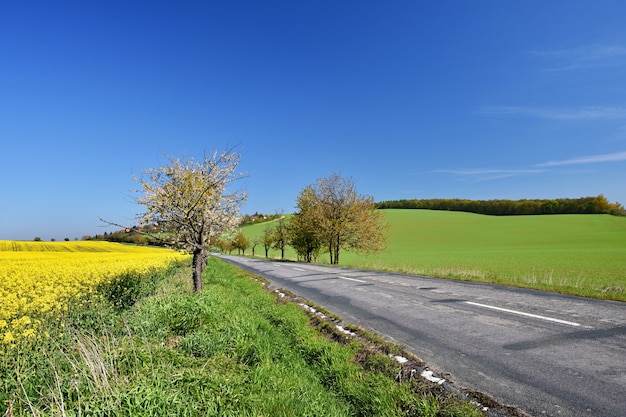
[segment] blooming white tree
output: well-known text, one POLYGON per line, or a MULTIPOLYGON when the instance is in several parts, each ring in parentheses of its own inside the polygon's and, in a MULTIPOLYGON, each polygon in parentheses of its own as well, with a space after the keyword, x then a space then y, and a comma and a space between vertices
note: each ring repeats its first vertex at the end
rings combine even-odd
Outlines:
POLYGON ((193 255, 193 269, 192 276, 194 291, 199 292, 203 287, 202 276, 208 260, 210 245, 223 234, 232 230, 238 225, 240 208, 247 198, 247 193, 241 190, 230 190, 231 184, 246 174, 237 170, 241 155, 229 149, 220 153, 216 152, 199 160, 191 158, 167 156, 169 163, 163 166, 144 170, 141 177, 133 178, 142 188, 136 191, 142 194, 136 201, 145 207, 145 212, 139 216, 140 225, 158 224, 163 232, 158 237, 172 247, 186 251, 193 255))

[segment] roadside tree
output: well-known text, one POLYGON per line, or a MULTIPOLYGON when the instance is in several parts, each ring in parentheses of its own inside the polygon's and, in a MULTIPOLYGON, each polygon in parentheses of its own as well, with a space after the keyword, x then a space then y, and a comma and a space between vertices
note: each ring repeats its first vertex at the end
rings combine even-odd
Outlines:
POLYGON ((255 239, 251 242, 251 246, 252 256, 255 257, 255 249, 256 247, 260 242, 258 238, 256 239, 255 239))
POLYGON ((382 212, 376 209, 373 197, 364 195, 358 195, 354 181, 350 178, 343 178, 338 174, 334 174, 329 177, 318 179, 317 183, 304 189, 300 196, 307 200, 312 199, 315 209, 311 211, 319 230, 319 238, 328 251, 330 258, 330 264, 338 264, 341 249, 362 253, 375 253, 384 251, 387 245, 385 232, 388 228, 388 224, 382 212))
POLYGON ((273 229, 272 240, 272 247, 281 251, 281 259, 285 259, 285 249, 288 242, 288 238, 286 225, 285 216, 281 216, 278 221, 278 225, 273 229))
POLYGON ((216 244, 215 244, 221 253, 227 254, 231 254, 234 249, 233 242, 231 238, 227 236, 226 236, 217 240, 216 244))
POLYGON ((159 238, 172 247, 186 251, 193 255, 192 266, 192 278, 195 293, 203 289, 202 275, 206 266, 211 243, 228 231, 232 231, 237 225, 239 220, 238 216, 241 205, 245 202, 247 195, 244 191, 229 189, 234 181, 243 177, 244 173, 238 171, 240 155, 229 149, 220 153, 216 152, 199 160, 167 156, 169 163, 163 166, 144 170, 142 177, 133 179, 142 187, 137 192, 143 195, 137 199, 139 204, 145 206, 145 211, 139 218, 141 225, 156 224, 162 229, 159 238))
POLYGON ((242 254, 245 255, 245 251, 249 248, 251 244, 249 239, 247 238, 243 232, 239 231, 233 238, 232 243, 233 247, 237 249, 238 250, 238 254, 242 254))
POLYGON ((269 249, 271 249, 273 245, 273 237, 274 231, 273 233, 273 228, 267 226, 264 230, 263 234, 261 237, 261 242, 263 245, 265 252, 265 258, 269 258, 269 249))
POLYGON ((297 205, 298 211, 291 216, 287 224, 288 236, 288 243, 296 251, 298 258, 306 262, 312 262, 316 260, 323 245, 320 230, 320 215, 319 211, 320 205, 317 203, 314 188, 308 185, 300 194, 297 198, 297 205))

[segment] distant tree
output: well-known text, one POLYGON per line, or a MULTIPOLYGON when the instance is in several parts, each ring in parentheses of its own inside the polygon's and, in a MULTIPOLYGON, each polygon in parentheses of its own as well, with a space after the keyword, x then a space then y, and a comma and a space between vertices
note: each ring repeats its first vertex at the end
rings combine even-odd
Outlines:
POLYGON ((594 206, 595 212, 600 213, 610 213, 611 211, 612 205, 604 195, 601 194, 595 198, 595 202, 594 206))
POLYGON ((274 235, 273 228, 269 227, 266 227, 261 238, 261 242, 263 245, 265 252, 265 258, 268 258, 269 254, 269 250, 273 245, 273 239, 274 235))
POLYGON ((285 249, 288 242, 287 228, 286 227, 285 216, 281 216, 278 221, 278 225, 273 229, 272 242, 273 242, 272 247, 281 251, 281 259, 285 259, 285 249))
POLYGON ((245 255, 245 253, 246 249, 250 247, 250 241, 241 230, 234 237, 232 240, 232 246, 237 249, 239 253, 245 255))
POLYGON ((221 253, 228 253, 230 254, 234 248, 232 238, 226 236, 219 239, 218 240, 216 245, 219 249, 221 253))
POLYGON ((611 204, 611 208, 610 209, 609 214, 617 216, 626 216, 626 209, 618 202, 611 204))
POLYGON ((42 241, 41 237, 38 237, 38 236, 34 238, 34 241, 38 242, 42 241))
POLYGON ((125 242, 132 243, 138 245, 145 245, 148 243, 148 239, 146 237, 139 233, 132 233, 131 235, 127 236, 126 235, 122 241, 125 242))
POLYGON ((252 255, 254 258, 255 254, 255 250, 256 246, 260 243, 259 240, 260 239, 254 239, 251 244, 252 255))
POLYGON ((57 240, 55 238, 51 238, 50 240, 51 242, 55 242, 57 240))
POLYGON ((67 241, 66 242, 71 240, 67 237, 63 239, 65 240, 63 241, 67 241))
POLYGON ((319 237, 328 250, 331 264, 338 264, 341 249, 364 253, 374 253, 383 251, 386 246, 385 232, 389 227, 382 212, 376 210, 373 197, 364 195, 359 195, 353 180, 349 178, 343 178, 338 174, 334 174, 329 177, 318 179, 316 184, 304 189, 302 193, 312 194, 307 199, 312 199, 317 207, 314 211, 319 227, 319 237))
POLYGON ((287 224, 289 245, 296 251, 298 258, 307 262, 312 262, 317 259, 323 244, 320 225, 321 218, 320 207, 316 199, 315 192, 311 185, 302 190, 298 197, 296 204, 298 211, 291 216, 287 224))
POLYGON ((145 212, 139 218, 139 225, 157 224, 166 232, 157 237, 172 247, 190 252, 193 256, 192 265, 192 279, 195 293, 203 289, 202 276, 207 263, 210 245, 214 239, 235 228, 239 220, 238 216, 240 208, 247 197, 245 192, 230 189, 234 181, 243 177, 243 173, 238 171, 240 155, 229 149, 220 153, 216 152, 199 160, 167 156, 169 163, 163 166, 144 170, 142 177, 133 179, 142 187, 138 192, 142 194, 136 201, 145 207, 145 212))

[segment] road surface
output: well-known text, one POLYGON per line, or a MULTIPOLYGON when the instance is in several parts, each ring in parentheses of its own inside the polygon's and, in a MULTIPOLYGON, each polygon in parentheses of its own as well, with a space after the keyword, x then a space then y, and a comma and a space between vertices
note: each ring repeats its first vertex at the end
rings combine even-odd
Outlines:
POLYGON ((485 284, 473 283, 418 276, 220 255, 224 259, 269 280, 273 287, 286 289, 325 308, 341 317, 345 321, 381 333, 408 350, 440 372, 449 373, 456 384, 489 395, 502 404, 519 407, 534 416, 601 417, 626 417, 626 304, 485 284))

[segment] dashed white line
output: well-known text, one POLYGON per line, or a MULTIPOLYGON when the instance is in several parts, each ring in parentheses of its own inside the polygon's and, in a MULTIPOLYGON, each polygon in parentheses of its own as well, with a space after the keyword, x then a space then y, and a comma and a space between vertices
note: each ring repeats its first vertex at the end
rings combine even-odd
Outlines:
POLYGON ((351 278, 341 276, 336 276, 341 279, 353 281, 363 283, 367 282, 362 280, 351 278))
POLYGON ((298 271, 305 271, 305 269, 297 268, 298 267, 294 267, 291 269, 298 271))
POLYGON ((499 307, 467 301, 466 302, 467 304, 490 309, 519 315, 558 323, 577 327, 582 325, 578 323, 563 320, 550 317, 527 313, 515 310, 507 309, 499 307))

